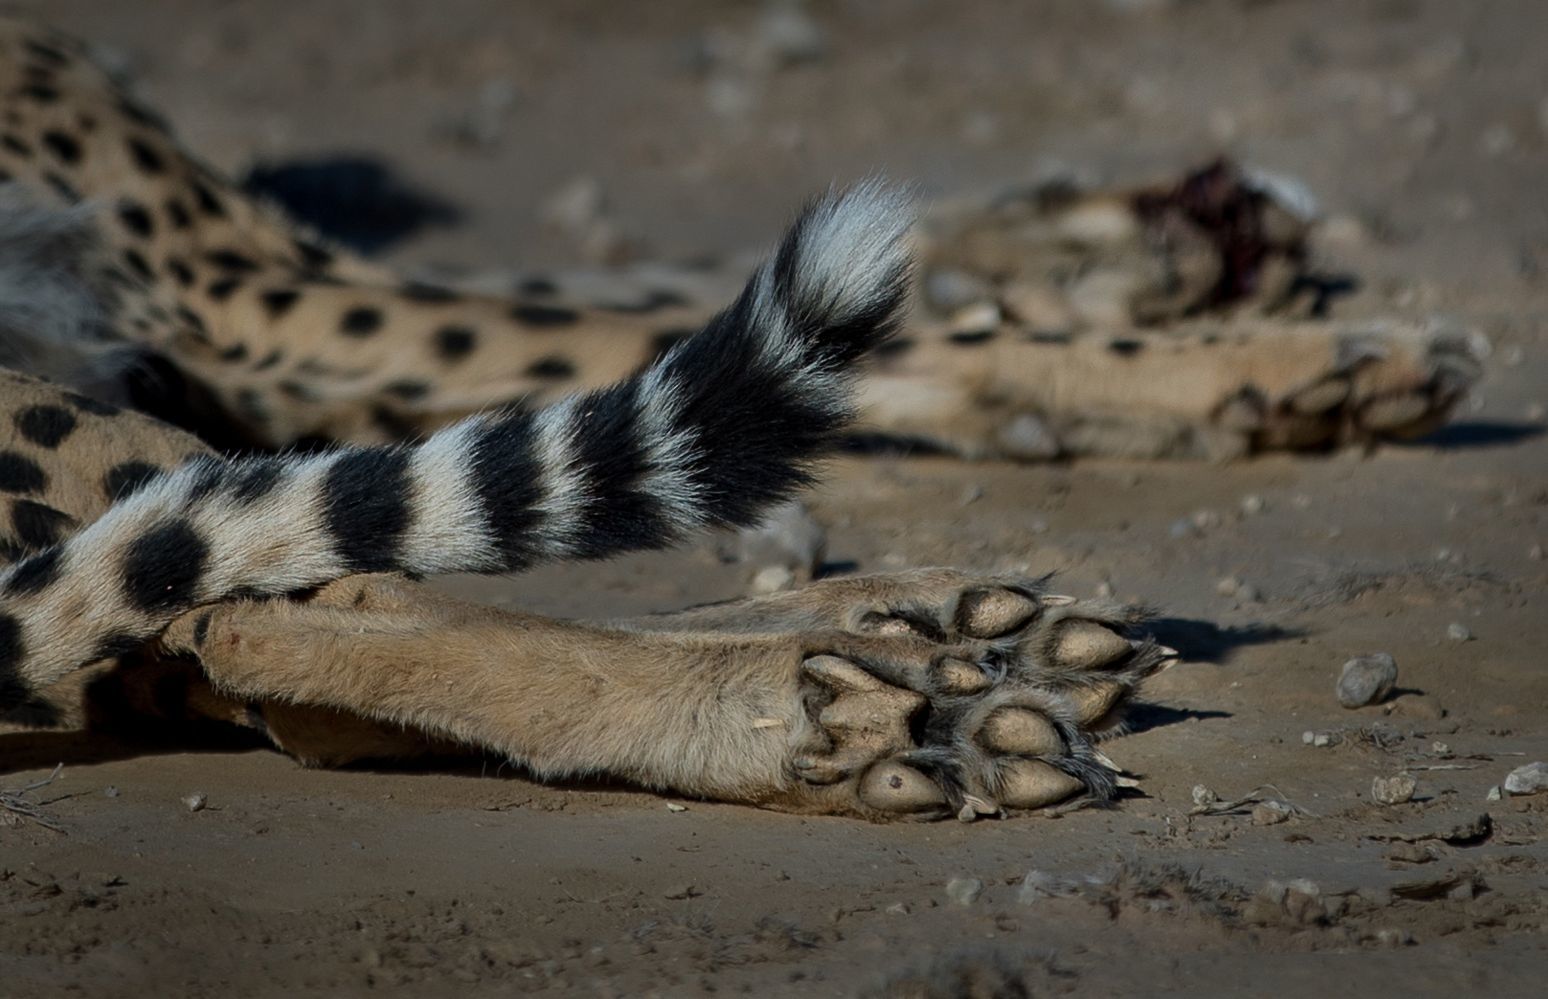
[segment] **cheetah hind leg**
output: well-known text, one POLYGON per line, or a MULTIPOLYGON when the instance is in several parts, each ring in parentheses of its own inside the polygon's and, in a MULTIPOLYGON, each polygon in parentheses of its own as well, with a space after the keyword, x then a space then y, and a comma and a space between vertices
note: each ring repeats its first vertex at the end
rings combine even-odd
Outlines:
POLYGON ((1124 707, 1144 679, 1166 665, 1176 653, 1131 634, 1140 622, 1122 607, 1049 595, 1041 582, 930 570, 818 582, 800 591, 609 625, 561 622, 467 605, 396 577, 358 577, 328 586, 312 601, 233 602, 189 613, 168 629, 166 646, 199 659, 216 687, 270 719, 271 738, 302 760, 334 764, 362 755, 397 755, 379 740, 384 725, 397 727, 406 756, 433 738, 500 753, 547 777, 605 773, 651 787, 784 810, 869 817, 972 817, 1057 804, 1078 797, 1108 799, 1128 780, 1095 744, 1120 727, 1124 707), (286 723, 294 711, 329 712, 339 729, 286 723))

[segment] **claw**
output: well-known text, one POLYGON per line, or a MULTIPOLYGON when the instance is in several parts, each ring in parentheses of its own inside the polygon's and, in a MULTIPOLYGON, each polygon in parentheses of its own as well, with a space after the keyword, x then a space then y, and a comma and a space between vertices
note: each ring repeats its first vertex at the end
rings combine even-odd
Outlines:
POLYGON ((1036 615, 1040 608, 1037 601, 1011 590, 997 588, 971 592, 963 595, 958 608, 958 623, 963 633, 976 638, 989 638, 998 637, 1022 627, 1036 615))
POLYGON ((970 822, 981 816, 999 816, 1003 810, 999 805, 973 794, 966 794, 964 798, 964 802, 956 817, 963 822, 970 822))
POLYGON ((1057 665, 1076 670, 1087 670, 1101 668, 1130 655, 1133 649, 1129 641, 1106 627, 1089 621, 1070 621, 1060 626, 1054 648, 1054 656, 1057 665))
POLYGON ((1092 756, 1100 765, 1116 774, 1121 774, 1124 770, 1113 761, 1104 753, 1094 748, 1090 751, 1092 756))
POLYGON ((880 810, 899 812, 917 812, 935 809, 945 804, 945 795, 936 784, 922 773, 895 761, 885 761, 871 768, 862 779, 857 792, 865 803, 880 810))
POLYGON ((853 692, 857 693, 874 692, 886 689, 887 685, 870 675, 848 660, 832 655, 817 655, 803 660, 802 669, 810 677, 837 692, 853 692))
POLYGON ((1010 707, 999 709, 989 716, 980 732, 980 738, 987 747, 1002 753, 1033 756, 1058 755, 1064 752, 1064 742, 1052 724, 1040 714, 1026 709, 1010 707))
POLYGON ((1002 765, 1001 776, 1002 798, 1007 805, 1017 808, 1037 808, 1063 800, 1083 790, 1084 786, 1080 780, 1048 764, 1033 760, 1011 760, 1002 765))

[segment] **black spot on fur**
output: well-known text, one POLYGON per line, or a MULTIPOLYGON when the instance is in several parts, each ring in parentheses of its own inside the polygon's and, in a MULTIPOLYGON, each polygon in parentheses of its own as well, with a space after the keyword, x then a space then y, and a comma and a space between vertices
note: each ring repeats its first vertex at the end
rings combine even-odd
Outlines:
POLYGON ((0 146, 12 153, 23 158, 30 158, 33 153, 32 147, 19 137, 8 132, 0 135, 0 146))
POLYGON ((60 93, 55 87, 43 84, 34 83, 23 86, 20 90, 21 94, 39 103, 54 103, 59 99, 60 93))
POLYGON ((285 466, 280 459, 268 457, 257 457, 245 461, 231 477, 231 495, 237 501, 244 504, 253 503, 270 493, 283 479, 285 466))
POLYGON ((525 410, 510 410, 495 417, 477 430, 470 448, 472 480, 495 538, 505 569, 512 570, 531 564, 538 554, 535 534, 545 514, 534 507, 541 498, 540 486, 542 466, 534 450, 532 413, 525 410))
POLYGON ((30 38, 23 40, 22 44, 28 53, 56 67, 66 66, 70 61, 68 55, 60 49, 45 42, 30 38))
POLYGON ((340 322, 340 332, 347 336, 358 337, 370 336, 378 331, 384 322, 381 311, 375 308, 362 306, 351 309, 344 314, 340 322))
POLYGON ((237 251, 227 248, 206 252, 205 259, 212 264, 226 270, 246 273, 258 269, 258 264, 249 257, 237 251))
POLYGON ((48 479, 42 468, 34 461, 20 454, 10 451, 0 451, 0 491, 15 493, 34 494, 41 492, 47 487, 48 479))
POLYGON ((193 641, 196 647, 202 648, 207 639, 213 612, 207 611, 199 615, 196 620, 193 632, 193 641))
POLYGON ((122 575, 123 588, 128 601, 138 609, 148 613, 172 611, 189 605, 194 601, 209 553, 208 546, 191 524, 182 520, 169 520, 131 542, 125 553, 122 575))
POLYGON ((550 356, 541 359, 528 366, 524 373, 530 377, 545 379, 562 379, 572 377, 575 373, 575 368, 572 362, 564 358, 556 356, 550 356))
POLYGON ((41 447, 54 449, 73 432, 77 425, 76 417, 68 410, 60 406, 41 404, 25 408, 14 415, 13 421, 19 433, 27 440, 41 447))
POLYGON ((121 411, 119 407, 87 396, 74 393, 66 393, 65 399, 82 412, 99 416, 110 416, 117 415, 121 411))
POLYGON ((14 596, 25 596, 37 593, 48 587, 59 577, 62 547, 50 546, 18 563, 13 567, 5 588, 6 594, 14 596))
POLYGON ((242 343, 238 343, 219 351, 218 356, 219 360, 230 363, 238 363, 248 358, 248 347, 242 343))
POLYGON ((137 491, 147 482, 161 473, 161 469, 154 465, 138 460, 129 460, 116 465, 104 475, 102 487, 107 497, 115 501, 126 497, 137 491))
POLYGON ((270 369, 278 365, 283 358, 283 351, 277 348, 275 348, 268 354, 253 366, 253 371, 262 371, 270 369))
POLYGON ((82 200, 79 191, 66 179, 55 171, 48 171, 43 174, 44 181, 65 201, 72 204, 78 203, 82 200))
POLYGON ((542 328, 573 325, 579 320, 579 315, 574 309, 525 303, 514 306, 510 312, 511 317, 524 325, 542 328))
POLYGON ((24 701, 31 691, 20 677, 20 667, 25 651, 21 622, 13 615, 0 612, 0 707, 9 707, 24 701))
POLYGON ((252 387, 246 387, 238 391, 235 397, 236 408, 242 417, 255 423, 262 424, 268 423, 270 419, 270 413, 264 402, 262 393, 252 387))
MULTIPOLYGON (((118 658, 136 651, 145 643, 145 639, 128 632, 114 632, 105 636, 98 642, 89 656, 89 661, 94 662, 118 658)), ((157 682, 155 689, 159 693, 161 682, 157 682)))
POLYGON ((875 356, 879 359, 895 358, 907 353, 917 346, 917 342, 911 339, 898 337, 881 343, 874 351, 875 356))
POLYGON ((378 447, 347 452, 333 462, 327 472, 323 486, 324 516, 328 528, 335 539, 338 555, 351 572, 387 571, 399 566, 399 544, 410 523, 408 453, 401 448, 378 447))
POLYGON ((443 360, 454 361, 463 358, 474 350, 477 335, 473 329, 463 326, 446 326, 437 331, 435 335, 436 350, 443 360))
POLYGON ((271 319, 278 319, 291 309, 300 297, 300 293, 294 289, 282 288, 265 291, 259 296, 261 302, 271 319))
POLYGON ((995 330, 985 329, 980 330, 962 331, 949 334, 947 338, 952 344, 960 346, 980 346, 986 344, 994 339, 996 335, 995 330))
POLYGON ((460 297, 458 293, 448 288, 419 282, 409 282, 400 287, 399 292, 403 297, 411 301, 427 303, 447 303, 457 301, 460 297))
POLYGON ((334 259, 334 254, 326 248, 312 241, 297 239, 294 243, 295 249, 301 257, 304 265, 307 269, 317 270, 325 268, 331 265, 334 259))
POLYGON ((643 314, 669 307, 677 307, 689 304, 688 300, 675 291, 659 289, 650 291, 646 298, 638 302, 601 304, 596 307, 613 312, 635 314, 643 314))
POLYGON ((283 394, 292 399, 303 402, 316 402, 320 397, 317 392, 310 386, 305 383, 291 379, 285 379, 278 382, 278 388, 283 394))
POLYGON ((189 266, 179 258, 168 258, 165 265, 179 286, 186 288, 191 287, 195 281, 195 275, 189 266))
POLYGON ((25 499, 17 499, 12 503, 12 526, 17 539, 30 549, 37 550, 56 544, 76 522, 73 517, 48 505, 25 499))
POLYGON ((154 233, 154 223, 150 215, 143 205, 129 199, 125 199, 119 203, 117 211, 120 220, 128 231, 137 237, 148 238, 154 233))
POLYGON ((519 295, 535 297, 546 297, 556 294, 559 290, 556 284, 550 279, 539 276, 535 276, 522 280, 518 285, 517 290, 519 295))
POLYGON ((143 281, 148 282, 153 280, 155 275, 150 265, 142 253, 132 247, 123 251, 123 260, 130 270, 143 281))
POLYGON ((200 338, 202 342, 208 342, 207 327, 203 319, 200 315, 184 305, 179 304, 174 310, 179 320, 200 338))
POLYGON ((406 380, 399 380, 387 385, 385 391, 405 401, 411 401, 421 399, 429 393, 430 385, 424 381, 406 380))
POLYGON ((209 496, 226 483, 228 467, 226 463, 209 455, 199 454, 185 459, 192 470, 191 481, 186 494, 190 502, 198 502, 209 496))
POLYGON ((379 404, 371 408, 371 422, 386 435, 393 438, 407 440, 416 436, 418 429, 411 420, 388 406, 379 404))
POLYGON ((192 223, 192 219, 188 210, 180 200, 171 199, 166 203, 165 212, 172 227, 180 230, 189 228, 192 223))
POLYGON ((145 141, 137 137, 130 137, 127 141, 127 147, 136 166, 143 172, 151 174, 158 174, 165 171, 165 163, 161 154, 145 141))
POLYGON ((236 277, 226 277, 213 282, 206 288, 206 292, 210 298, 218 302, 227 300, 241 287, 242 281, 236 277))
POLYGON ((205 183, 199 180, 192 180, 189 186, 194 193, 197 205, 201 212, 212 217, 223 217, 227 213, 224 205, 205 183))
POLYGON ((1144 345, 1142 341, 1122 338, 1116 338, 1108 342, 1106 349, 1122 357, 1133 357, 1143 350, 1144 345))
POLYGON ((1029 342, 1041 344, 1062 346, 1070 344, 1074 339, 1070 333, 1062 331, 1034 331, 1025 335, 1029 342))

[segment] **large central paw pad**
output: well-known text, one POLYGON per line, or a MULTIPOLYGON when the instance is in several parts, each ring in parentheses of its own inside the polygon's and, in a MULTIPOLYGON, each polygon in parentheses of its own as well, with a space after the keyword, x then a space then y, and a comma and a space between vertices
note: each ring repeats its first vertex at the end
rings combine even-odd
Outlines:
POLYGON ((825 805, 870 814, 956 815, 964 819, 1056 804, 1081 795, 1106 800, 1128 781, 1093 742, 1121 725, 1122 709, 1144 679, 1165 666, 1177 653, 1129 634, 1137 623, 1134 614, 1110 605, 1042 593, 1039 582, 996 582, 958 587, 945 599, 911 601, 907 593, 891 593, 855 614, 847 637, 804 660, 802 670, 809 729, 791 763, 796 774, 825 805))

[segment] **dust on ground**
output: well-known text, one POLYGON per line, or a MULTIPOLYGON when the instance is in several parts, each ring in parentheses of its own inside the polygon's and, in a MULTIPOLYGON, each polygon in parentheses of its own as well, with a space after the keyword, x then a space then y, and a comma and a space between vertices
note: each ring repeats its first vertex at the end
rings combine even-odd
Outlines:
MULTIPOLYGON (((58 781, 28 792, 65 831, 22 820, 0 827, 0 946, 8 995, 511 994, 999 995, 1127 992, 1536 994, 1548 963, 1548 795, 1489 799, 1509 770, 1548 757, 1548 672, 1542 669, 1548 445, 1542 435, 1548 144, 1548 11, 1533 2, 1265 0, 811 4, 816 36, 769 27, 763 4, 359 0, 336 3, 55 0, 26 4, 107 48, 194 146, 227 170, 273 159, 368 152, 462 210, 464 221, 425 232, 390 253, 404 265, 582 263, 597 249, 542 221, 553 195, 585 177, 607 194, 619 246, 677 258, 764 242, 812 189, 879 169, 935 192, 985 191, 1062 169, 1095 180, 1150 180, 1225 151, 1307 185, 1335 220, 1318 244, 1330 263, 1360 278, 1341 315, 1448 314, 1490 336, 1495 348, 1477 402, 1429 442, 1331 458, 1271 458, 1225 467, 1104 462, 1034 468, 898 457, 841 460, 814 499, 834 559, 867 570, 928 563, 1060 571, 1067 592, 1112 591, 1161 608, 1158 636, 1191 656, 1150 686, 1151 705, 1109 752, 1144 779, 1144 793, 1109 809, 995 822, 876 826, 663 798, 616 787, 535 785, 494 759, 434 770, 311 772, 257 747, 118 744, 65 733, 3 738, 3 787, 14 790, 65 764, 58 781), (1333 695, 1342 662, 1381 650, 1400 664, 1398 691, 1385 705, 1346 711, 1333 695), (1288 805, 1193 814, 1196 784, 1227 800, 1259 794, 1288 805), (1372 780, 1407 772, 1418 780, 1409 803, 1375 803, 1372 780)), ((448 585, 463 594, 543 612, 623 614, 722 598, 744 584, 707 544, 682 553, 448 585)))

